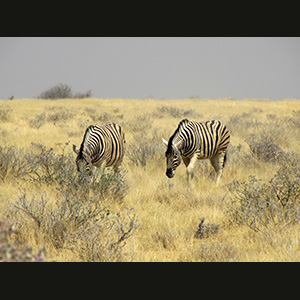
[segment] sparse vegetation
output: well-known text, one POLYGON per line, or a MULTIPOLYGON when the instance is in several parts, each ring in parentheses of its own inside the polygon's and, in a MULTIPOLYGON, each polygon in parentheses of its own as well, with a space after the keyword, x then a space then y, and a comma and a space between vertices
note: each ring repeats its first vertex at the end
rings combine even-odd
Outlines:
POLYGON ((213 234, 217 233, 219 229, 219 225, 218 225, 214 223, 208 224, 204 224, 205 220, 205 218, 204 217, 200 217, 200 222, 194 236, 196 238, 200 238, 200 239, 209 237, 212 233, 213 234))
POLYGON ((0 221, 0 262, 39 262, 43 261, 43 249, 41 248, 37 254, 33 254, 33 249, 28 245, 22 246, 24 247, 19 247, 20 242, 14 241, 12 236, 16 236, 20 233, 14 228, 14 223, 10 221, 0 221))
POLYGON ((44 99, 58 99, 75 98, 77 99, 88 98, 92 96, 92 94, 91 89, 84 93, 78 92, 74 94, 72 91, 72 89, 69 85, 65 84, 59 83, 47 89, 41 93, 39 95, 37 98, 44 99))
POLYGON ((157 107, 156 111, 153 116, 157 116, 159 118, 164 118, 167 116, 169 116, 175 118, 198 118, 203 115, 196 112, 195 110, 191 109, 180 109, 176 107, 172 106, 166 106, 162 105, 164 106, 157 107))
POLYGON ((1 122, 5 122, 9 121, 11 116, 12 110, 11 108, 4 108, 2 105, 0 108, 0 120, 1 122))
MULTIPOLYGON (((3 142, 0 147, 0 261, 246 261, 300 261, 299 243, 300 195, 300 125, 299 120, 300 102, 291 100, 277 101, 258 101, 252 100, 234 101, 229 99, 211 100, 198 99, 172 100, 95 99, 90 97, 83 100, 19 99, 3 102, 0 109, 0 136, 3 142), (162 138, 168 139, 183 118, 202 121, 212 119, 219 119, 226 124, 231 134, 231 142, 221 185, 216 187, 214 183, 214 171, 209 161, 199 161, 194 170, 194 179, 190 187, 186 187, 186 170, 183 165, 178 168, 175 177, 171 180, 166 177, 165 146, 161 143, 162 138), (126 152, 119 174, 107 168, 104 172, 94 167, 92 176, 79 179, 71 144, 80 145, 87 125, 105 122, 119 122, 125 131, 126 141, 126 152)), ((71 99, 77 95, 71 91, 71 99)))
POLYGON ((281 231, 288 226, 294 225, 300 221, 300 174, 299 159, 295 160, 286 160, 281 166, 276 173, 270 180, 266 182, 251 175, 248 180, 243 182, 235 181, 229 184, 229 190, 233 196, 229 211, 231 222, 238 224, 243 223, 256 232, 265 229, 275 229, 281 231))
POLYGON ((140 166, 144 167, 148 164, 153 162, 162 161, 164 148, 164 145, 161 144, 158 138, 154 138, 151 140, 144 137, 146 136, 134 135, 134 142, 129 144, 127 147, 127 156, 136 167, 140 166))
POLYGON ((54 203, 45 192, 41 192, 38 198, 34 195, 28 196, 27 190, 21 190, 16 201, 13 202, 10 209, 15 218, 22 220, 22 225, 29 226, 31 219, 33 222, 32 226, 34 229, 37 242, 45 244, 50 241, 56 249, 60 249, 64 248, 76 253, 85 261, 118 261, 123 260, 122 248, 125 242, 134 232, 140 225, 139 220, 134 210, 124 212, 115 212, 110 210, 110 203, 103 195, 102 191, 90 186, 90 183, 74 183, 70 189, 70 184, 64 183, 58 190, 54 203))
POLYGON ((264 133, 260 136, 253 134, 247 138, 246 142, 247 142, 254 157, 260 160, 262 160, 266 162, 273 162, 273 163, 284 158, 285 154, 281 147, 280 147, 269 139, 264 133))

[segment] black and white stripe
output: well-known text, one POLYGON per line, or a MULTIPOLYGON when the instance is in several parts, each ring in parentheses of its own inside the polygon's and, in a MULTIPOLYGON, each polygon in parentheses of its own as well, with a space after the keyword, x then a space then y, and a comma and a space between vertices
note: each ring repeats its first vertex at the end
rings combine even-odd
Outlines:
POLYGON ((167 146, 166 156, 167 160, 167 170, 166 175, 171 179, 174 175, 174 171, 180 164, 182 159, 187 168, 188 182, 193 176, 193 168, 198 158, 199 159, 207 159, 209 158, 217 174, 217 184, 221 177, 226 159, 226 151, 230 140, 230 136, 227 127, 217 120, 213 120, 205 122, 190 121, 184 118, 179 124, 173 135, 170 137, 169 142, 163 139, 163 141, 167 146))
POLYGON ((111 123, 112 124, 92 125, 86 129, 82 143, 79 150, 74 144, 73 149, 77 155, 76 162, 78 171, 81 173, 91 175, 91 166, 102 167, 102 168, 109 167, 113 167, 116 172, 122 161, 124 156, 125 142, 125 136, 123 131, 121 127, 117 124, 111 123))

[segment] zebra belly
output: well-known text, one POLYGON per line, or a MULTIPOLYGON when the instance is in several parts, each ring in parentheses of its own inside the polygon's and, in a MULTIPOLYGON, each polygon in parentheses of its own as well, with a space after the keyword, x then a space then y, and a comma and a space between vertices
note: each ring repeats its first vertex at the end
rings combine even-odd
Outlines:
POLYGON ((213 152, 213 155, 209 156, 210 155, 206 155, 200 150, 196 150, 198 151, 195 151, 191 153, 187 153, 182 155, 184 157, 190 158, 190 159, 195 155, 198 157, 196 158, 200 160, 207 159, 208 159, 215 155, 215 152, 213 152))
POLYGON ((202 151, 200 151, 196 153, 198 159, 201 160, 210 158, 212 156, 205 155, 202 153, 200 152, 202 151))
POLYGON ((111 155, 102 155, 102 156, 93 161, 92 162, 92 163, 94 166, 99 167, 103 165, 105 166, 103 167, 109 167, 114 166, 114 164, 120 159, 118 158, 113 159, 109 156, 111 155))
POLYGON ((104 165, 104 167, 111 167, 118 163, 123 157, 123 151, 119 154, 121 155, 117 155, 112 153, 102 153, 102 155, 95 160, 92 161, 92 164, 97 167, 99 167, 102 165, 104 165))

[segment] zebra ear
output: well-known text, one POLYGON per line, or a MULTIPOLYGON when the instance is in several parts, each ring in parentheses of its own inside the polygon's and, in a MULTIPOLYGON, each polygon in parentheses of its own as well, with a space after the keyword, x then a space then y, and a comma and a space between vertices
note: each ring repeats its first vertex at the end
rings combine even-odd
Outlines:
POLYGON ((162 142, 167 146, 168 146, 168 142, 163 138, 162 137, 162 142))
POLYGON ((73 150, 78 156, 79 151, 80 150, 76 147, 77 146, 73 144, 73 150))

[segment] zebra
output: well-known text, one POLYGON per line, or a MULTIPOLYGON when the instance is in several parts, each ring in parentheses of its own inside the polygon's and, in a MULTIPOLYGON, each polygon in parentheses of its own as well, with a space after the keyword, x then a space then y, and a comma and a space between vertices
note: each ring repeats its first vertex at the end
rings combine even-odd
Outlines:
POLYGON ((167 150, 165 154, 167 161, 167 168, 166 175, 170 178, 174 177, 174 171, 180 164, 182 159, 186 167, 188 184, 193 177, 193 169, 198 158, 199 159, 209 159, 217 174, 216 184, 218 185, 221 178, 225 162, 226 162, 226 151, 230 140, 230 136, 227 127, 217 120, 212 120, 205 122, 190 121, 187 119, 183 119, 179 124, 173 135, 170 138, 168 143, 164 138, 163 143, 167 146, 167 150))
POLYGON ((91 175, 91 169, 92 165, 104 168, 113 166, 115 172, 119 171, 118 169, 122 161, 124 156, 125 144, 125 135, 122 129, 119 125, 112 123, 109 124, 92 125, 87 128, 84 135, 82 143, 79 150, 73 143, 73 150, 77 155, 76 161, 77 169, 80 174, 87 175, 91 175))

